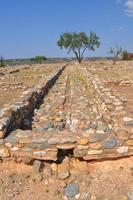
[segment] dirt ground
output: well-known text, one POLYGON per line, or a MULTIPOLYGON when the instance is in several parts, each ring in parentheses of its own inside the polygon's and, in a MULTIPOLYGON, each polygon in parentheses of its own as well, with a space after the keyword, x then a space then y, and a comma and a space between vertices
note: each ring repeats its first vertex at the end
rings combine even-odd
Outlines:
POLYGON ((89 171, 88 175, 81 174, 77 176, 72 175, 70 178, 64 181, 58 180, 56 176, 52 175, 48 178, 40 178, 39 175, 35 176, 32 171, 32 167, 27 165, 13 163, 13 162, 2 163, 0 166, 0 200, 24 200, 28 199, 33 200, 47 200, 45 199, 54 200, 59 200, 68 199, 64 195, 64 188, 68 183, 75 182, 79 183, 80 189, 80 197, 77 199, 86 199, 82 198, 83 194, 88 193, 90 194, 92 200, 125 200, 128 193, 133 191, 133 159, 131 156, 130 158, 126 158, 118 160, 92 163, 88 164, 89 171))

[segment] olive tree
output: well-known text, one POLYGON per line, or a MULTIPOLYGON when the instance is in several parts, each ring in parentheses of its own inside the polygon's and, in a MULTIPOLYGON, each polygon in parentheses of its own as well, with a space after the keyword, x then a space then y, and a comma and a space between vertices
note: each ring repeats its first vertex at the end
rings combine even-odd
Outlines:
POLYGON ((58 40, 57 44, 62 50, 63 48, 68 50, 68 53, 72 52, 76 57, 76 58, 80 64, 81 60, 82 61, 84 54, 86 50, 89 50, 96 51, 94 50, 100 46, 100 41, 99 37, 95 33, 91 31, 89 35, 83 32, 75 33, 77 32, 66 32, 60 35, 60 39, 58 40))

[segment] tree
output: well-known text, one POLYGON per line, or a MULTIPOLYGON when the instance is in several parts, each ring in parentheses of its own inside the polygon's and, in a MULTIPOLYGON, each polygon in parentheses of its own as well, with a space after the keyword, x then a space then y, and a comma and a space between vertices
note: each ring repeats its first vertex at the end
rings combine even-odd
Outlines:
POLYGON ((89 35, 83 32, 78 33, 72 32, 74 33, 66 32, 62 34, 61 34, 60 38, 57 43, 58 46, 62 49, 64 48, 68 50, 68 53, 73 52, 76 57, 76 58, 80 64, 81 60, 82 61, 84 54, 87 49, 90 50, 95 51, 95 48, 98 48, 100 46, 100 42, 99 38, 95 33, 91 31, 89 35))
POLYGON ((36 57, 31 60, 33 60, 37 63, 41 64, 42 63, 48 59, 44 56, 36 56, 36 57))
POLYGON ((118 56, 122 56, 123 51, 121 47, 112 48, 111 46, 109 53, 113 55, 116 59, 120 57, 118 56))

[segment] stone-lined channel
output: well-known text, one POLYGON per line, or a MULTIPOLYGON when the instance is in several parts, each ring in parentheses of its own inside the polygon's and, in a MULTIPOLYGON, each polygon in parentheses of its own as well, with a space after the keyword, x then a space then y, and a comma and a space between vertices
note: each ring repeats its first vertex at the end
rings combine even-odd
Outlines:
MULTIPOLYGON (((119 138, 122 132, 118 135, 117 130, 118 130, 108 109, 110 104, 115 100, 118 103, 123 101, 115 97, 108 88, 105 88, 98 78, 93 77, 86 69, 84 66, 83 70, 79 65, 69 64, 68 67, 64 66, 48 80, 39 92, 33 91, 30 101, 30 107, 28 104, 28 111, 19 122, 19 126, 15 125, 15 130, 11 132, 8 136, 1 140, 0 157, 14 157, 21 161, 24 157, 29 158, 32 160, 36 159, 48 161, 55 161, 59 160, 59 156, 71 154, 75 157, 85 160, 91 160, 107 158, 118 158, 124 156, 132 155, 132 150, 128 142, 128 137, 125 141, 119 138), (29 123, 31 125, 30 130, 28 127, 29 123), (16 128, 22 128, 27 130, 18 129, 16 128), (33 118, 29 118, 29 114, 33 118)), ((3 118, 7 120, 7 118, 3 118)))

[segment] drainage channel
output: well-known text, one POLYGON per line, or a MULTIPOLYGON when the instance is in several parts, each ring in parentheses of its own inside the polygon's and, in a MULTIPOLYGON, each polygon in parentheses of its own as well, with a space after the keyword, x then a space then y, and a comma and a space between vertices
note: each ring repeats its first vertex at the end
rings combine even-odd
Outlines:
MULTIPOLYGON (((3 151, 9 155, 17 159, 22 160, 27 157, 32 160, 37 159, 46 161, 50 161, 56 162, 68 155, 85 161, 106 159, 123 157, 122 156, 130 155, 131 154, 123 154, 120 152, 121 148, 115 131, 111 125, 107 122, 103 120, 102 112, 100 112, 96 99, 94 88, 92 86, 92 82, 90 82, 83 70, 78 66, 69 64, 60 75, 56 80, 54 85, 50 89, 46 91, 45 97, 43 93, 39 106, 36 106, 30 122, 31 126, 30 129, 24 130, 17 129, 10 134, 5 140, 3 151)), ((24 118, 27 120, 30 118, 24 118)))
POLYGON ((1 115, 0 122, 0 138, 2 138, 10 134, 10 132, 19 128, 23 130, 30 129, 31 129, 31 126, 32 118, 34 114, 34 110, 39 108, 44 98, 47 94, 50 89, 52 88, 56 81, 65 69, 67 65, 67 64, 55 70, 55 72, 54 72, 47 77, 40 79, 40 84, 39 82, 38 86, 31 88, 23 93, 19 99, 12 105, 12 103, 9 107, 2 109, 5 110, 0 112, 2 113, 3 111, 3 119, 1 115))
POLYGON ((46 87, 45 92, 43 91, 42 97, 39 102, 34 108, 30 114, 32 117, 29 118, 29 114, 24 120, 25 124, 31 124, 30 128, 23 127, 24 130, 17 129, 17 130, 11 132, 9 136, 5 138, 5 145, 10 147, 10 152, 13 157, 30 157, 34 159, 49 160, 57 161, 61 155, 69 154, 79 158, 82 158, 88 155, 88 151, 97 155, 102 154, 102 147, 101 140, 104 141, 108 136, 108 124, 105 124, 100 115, 95 104, 94 99, 93 92, 85 85, 87 84, 83 74, 82 75, 76 65, 68 65, 66 69, 65 66, 62 71, 54 78, 54 81, 50 81, 50 87, 46 87))
POLYGON ((103 125, 104 125, 104 129, 107 128, 103 121, 98 120, 97 118, 100 117, 94 104, 93 99, 91 92, 86 89, 85 83, 83 79, 83 76, 80 75, 76 68, 72 69, 69 65, 68 67, 63 73, 57 81, 56 83, 51 89, 46 97, 47 98, 44 98, 42 103, 39 109, 35 110, 33 119, 32 124, 32 130, 35 132, 43 132, 47 131, 51 132, 68 131, 69 133, 72 132, 75 134, 78 132, 80 135, 83 131, 84 132, 91 127, 93 127, 92 123, 97 124, 95 123, 99 123, 100 124, 98 128, 103 125))

